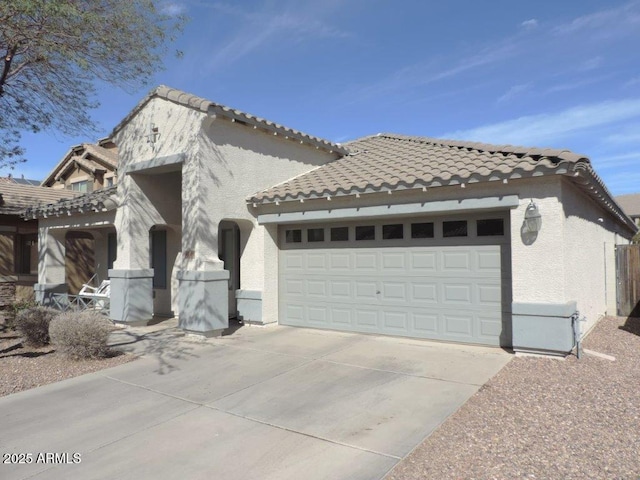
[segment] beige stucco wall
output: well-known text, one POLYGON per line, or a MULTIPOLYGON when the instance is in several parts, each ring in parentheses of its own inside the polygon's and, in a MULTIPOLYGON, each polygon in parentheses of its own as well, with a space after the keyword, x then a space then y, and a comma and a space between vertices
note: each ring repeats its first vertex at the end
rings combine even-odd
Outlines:
POLYGON ((615 314, 615 288, 616 284, 615 261, 615 244, 627 244, 629 239, 622 235, 619 227, 607 213, 588 199, 585 195, 569 182, 562 182, 562 199, 564 219, 563 240, 565 273, 564 280, 566 297, 577 301, 580 313, 587 321, 583 328, 590 329, 603 314, 615 314))
POLYGON ((156 291, 155 307, 164 309, 177 304, 175 273, 179 270, 219 270, 223 266, 218 257, 218 225, 223 220, 236 221, 241 231, 241 289, 263 291, 266 277, 277 276, 277 269, 265 271, 265 247, 277 251, 245 202, 247 196, 304 172, 335 158, 334 154, 222 118, 211 117, 204 113, 154 97, 113 138, 119 147, 119 172, 126 172, 131 165, 178 155, 183 155, 183 163, 174 167, 171 173, 157 174, 153 172, 119 175, 119 206, 115 221, 118 232, 118 256, 114 269, 143 269, 149 267, 149 228, 154 225, 170 225, 179 235, 179 252, 168 237, 169 257, 175 256, 175 262, 167 267, 172 273, 171 296, 156 291), (145 139, 152 123, 156 126, 160 135, 156 143, 151 145, 145 139))
MULTIPOLYGON (((149 231, 152 226, 168 224, 181 226, 181 174, 179 170, 171 174, 155 175, 119 175, 118 184, 119 206, 116 215, 115 222, 118 233, 118 257, 114 265, 115 269, 149 269, 149 231)), ((206 115, 193 109, 182 107, 165 100, 153 98, 115 135, 114 140, 118 146, 119 156, 119 172, 125 172, 130 165, 176 154, 184 154, 186 158, 196 158, 198 149, 197 137, 200 123, 206 115), (145 136, 149 133, 151 123, 157 126, 160 136, 155 144, 148 143, 145 136)))
POLYGON ((183 239, 183 246, 190 249, 190 242, 205 260, 217 257, 217 224, 223 219, 234 220, 238 223, 244 236, 241 264, 241 289, 263 291, 266 277, 277 275, 277 271, 265 269, 265 246, 270 244, 263 227, 258 225, 252 208, 247 206, 245 199, 253 193, 308 171, 333 159, 337 156, 311 146, 288 140, 263 131, 240 125, 221 119, 205 122, 200 139, 200 154, 202 173, 198 185, 201 201, 201 211, 206 212, 207 220, 200 225, 205 226, 204 235, 183 239))

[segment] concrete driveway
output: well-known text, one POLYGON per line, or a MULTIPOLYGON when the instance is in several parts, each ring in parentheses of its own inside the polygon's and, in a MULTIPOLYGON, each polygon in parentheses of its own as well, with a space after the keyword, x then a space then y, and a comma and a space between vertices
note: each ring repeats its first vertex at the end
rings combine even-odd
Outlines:
POLYGON ((24 392, 0 398, 0 453, 32 453, 32 464, 0 464, 0 478, 5 479, 291 479, 380 479, 512 358, 500 349, 456 346, 423 341, 282 327, 244 327, 229 336, 205 342, 191 342, 173 328, 153 333, 140 329, 119 331, 113 339, 121 348, 145 353, 143 358, 128 364, 24 392), (60 454, 45 463, 37 463, 39 453, 60 454), (80 463, 74 463, 73 453, 80 454, 80 463))

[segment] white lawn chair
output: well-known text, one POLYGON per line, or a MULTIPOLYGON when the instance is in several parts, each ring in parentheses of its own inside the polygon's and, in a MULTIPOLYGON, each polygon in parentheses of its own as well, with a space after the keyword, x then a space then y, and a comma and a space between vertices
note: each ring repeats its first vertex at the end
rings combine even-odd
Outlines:
POLYGON ((110 292, 110 280, 103 280, 98 287, 94 287, 88 284, 83 284, 82 288, 79 292, 77 298, 84 304, 86 309, 95 309, 102 310, 109 306, 110 292))

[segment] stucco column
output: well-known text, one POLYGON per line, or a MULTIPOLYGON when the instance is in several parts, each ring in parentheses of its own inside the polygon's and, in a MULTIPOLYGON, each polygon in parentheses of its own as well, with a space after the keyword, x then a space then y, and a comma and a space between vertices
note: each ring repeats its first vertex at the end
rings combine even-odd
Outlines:
POLYGON ((181 266, 176 275, 179 285, 178 303, 179 317, 179 326, 189 333, 205 336, 213 336, 220 335, 224 329, 228 327, 228 292, 229 272, 223 269, 224 264, 218 257, 218 248, 219 212, 206 208, 205 198, 213 193, 202 186, 200 179, 202 163, 198 156, 192 156, 183 167, 182 190, 182 245, 181 266))
POLYGON ((153 316, 153 296, 152 291, 153 269, 133 269, 123 270, 113 269, 108 271, 111 284, 110 288, 111 292, 110 297, 110 317, 113 321, 130 325, 147 325, 153 316))
POLYGON ((264 287, 262 305, 262 309, 263 313, 262 318, 262 323, 270 323, 277 322, 279 310, 278 295, 279 288, 278 281, 278 276, 279 250, 277 242, 278 225, 274 224, 269 224, 262 227, 264 230, 263 244, 264 252, 264 287))
POLYGON ((117 256, 113 268, 107 272, 111 282, 110 297, 110 318, 116 322, 132 325, 146 325, 153 318, 153 269, 149 268, 150 261, 149 250, 149 230, 151 226, 149 216, 144 209, 148 208, 144 196, 135 185, 128 176, 124 176, 119 191, 121 207, 116 211, 115 224, 117 235, 117 256))
POLYGON ((55 230, 45 226, 39 228, 38 237, 38 283, 34 287, 36 301, 44 305, 49 305, 51 302, 51 295, 54 293, 65 293, 69 290, 65 280, 65 238, 66 230, 55 230))

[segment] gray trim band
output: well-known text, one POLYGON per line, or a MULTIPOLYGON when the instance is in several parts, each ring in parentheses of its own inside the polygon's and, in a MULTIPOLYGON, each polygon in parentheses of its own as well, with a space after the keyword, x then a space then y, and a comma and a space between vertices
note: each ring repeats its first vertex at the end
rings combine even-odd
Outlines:
POLYGON ((169 166, 174 166, 183 163, 186 156, 185 152, 177 154, 155 158, 147 161, 137 162, 126 167, 124 173, 128 174, 133 173, 142 173, 153 170, 167 170, 169 166))
POLYGON ((230 275, 227 270, 209 271, 186 271, 182 270, 177 272, 177 279, 184 281, 213 281, 228 280, 230 275))
POLYGON ((519 315, 544 316, 553 317, 569 317, 575 313, 577 309, 577 304, 574 300, 565 304, 524 303, 512 303, 512 315, 519 315))
POLYGON ((262 291, 252 290, 236 290, 235 295, 237 299, 246 299, 261 300, 262 298, 262 291))
POLYGON ((431 202, 390 205, 382 205, 362 207, 307 211, 258 215, 258 223, 262 225, 267 224, 297 223, 310 221, 329 220, 358 219, 402 215, 410 215, 424 213, 454 212, 503 208, 516 208, 519 204, 519 198, 516 194, 498 197, 489 197, 468 199, 435 201, 431 202))
POLYGON ((130 270, 114 269, 109 269, 108 274, 109 278, 124 278, 128 279, 139 278, 153 278, 154 274, 153 269, 134 269, 130 270))

